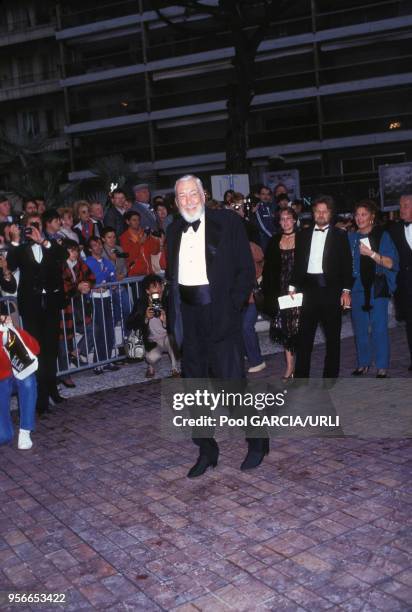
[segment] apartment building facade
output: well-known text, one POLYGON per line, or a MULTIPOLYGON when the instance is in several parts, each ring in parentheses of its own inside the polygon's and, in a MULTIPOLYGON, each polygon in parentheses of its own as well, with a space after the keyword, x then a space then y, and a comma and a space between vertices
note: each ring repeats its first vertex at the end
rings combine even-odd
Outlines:
MULTIPOLYGON (((59 3, 30 0, 15 3, 3 0, 0 27, 0 93, 1 125, 32 133, 46 133, 53 148, 66 151, 70 179, 88 176, 91 164, 99 157, 120 153, 135 167, 150 176, 158 188, 167 188, 179 174, 192 170, 204 177, 225 172, 225 147, 228 89, 233 78, 234 50, 229 33, 223 28, 211 34, 212 17, 206 13, 185 14, 184 9, 171 3, 162 10, 163 20, 147 0, 134 0, 97 2, 73 0, 59 3)), ((255 61, 256 84, 248 126, 248 155, 252 180, 258 181, 266 170, 279 167, 299 169, 303 194, 325 189, 357 196, 377 194, 379 164, 411 161, 412 109, 412 0, 302 0, 297 8, 269 24, 255 61)), ((259 9, 260 1, 249 3, 259 9)))

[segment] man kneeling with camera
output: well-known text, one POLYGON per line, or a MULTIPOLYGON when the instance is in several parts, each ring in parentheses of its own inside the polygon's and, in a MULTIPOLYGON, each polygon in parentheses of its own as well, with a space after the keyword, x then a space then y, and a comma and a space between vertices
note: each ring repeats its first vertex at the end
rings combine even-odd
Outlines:
POLYGON ((145 276, 141 284, 141 295, 135 304, 132 312, 127 321, 127 325, 128 329, 141 332, 145 349, 145 359, 148 365, 146 373, 146 378, 153 378, 155 375, 155 365, 161 358, 163 353, 168 353, 171 361, 172 368, 171 372, 172 376, 179 376, 175 354, 168 335, 166 321, 166 315, 163 298, 164 284, 161 277, 153 274, 145 276))

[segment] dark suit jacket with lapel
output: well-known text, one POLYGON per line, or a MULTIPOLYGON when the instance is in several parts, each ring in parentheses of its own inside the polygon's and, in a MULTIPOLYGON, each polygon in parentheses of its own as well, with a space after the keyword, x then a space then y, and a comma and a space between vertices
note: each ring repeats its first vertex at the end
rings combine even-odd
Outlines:
MULTIPOLYGON (((326 239, 323 256, 323 272, 325 276, 327 287, 336 294, 341 293, 342 289, 351 289, 353 284, 352 267, 352 255, 350 249, 347 233, 330 226, 326 239)), ((295 287, 299 291, 305 290, 305 283, 309 260, 313 232, 313 228, 308 228, 303 230, 296 235, 295 254, 294 265, 290 281, 290 284, 295 287)))
POLYGON ((49 294, 54 296, 56 304, 61 308, 64 304, 63 278, 62 271, 63 262, 67 255, 66 250, 55 241, 51 241, 51 246, 48 248, 42 247, 43 258, 39 265, 35 259, 30 243, 26 243, 18 246, 9 253, 8 260, 9 266, 11 270, 19 269, 20 273, 18 288, 18 304, 20 313, 24 315, 25 312, 30 311, 36 298, 41 296, 43 289, 49 294))
POLYGON ((407 295, 412 296, 412 251, 406 239, 405 232, 405 227, 403 222, 396 222, 391 224, 388 228, 391 237, 399 253, 399 271, 397 280, 398 296, 403 300, 407 295))
POLYGON ((119 238, 121 234, 128 229, 123 216, 112 204, 107 211, 104 217, 104 226, 113 228, 115 231, 116 237, 119 238))
MULTIPOLYGON (((241 334, 242 310, 248 299, 255 283, 255 269, 247 236, 241 219, 234 211, 205 209, 205 241, 207 274, 211 293, 211 311, 214 341, 220 341, 235 334, 241 334)), ((169 283, 169 303, 168 318, 169 326, 178 347, 181 347, 183 336, 178 279, 180 242, 185 222, 180 216, 167 228, 167 268, 166 277, 169 283)))

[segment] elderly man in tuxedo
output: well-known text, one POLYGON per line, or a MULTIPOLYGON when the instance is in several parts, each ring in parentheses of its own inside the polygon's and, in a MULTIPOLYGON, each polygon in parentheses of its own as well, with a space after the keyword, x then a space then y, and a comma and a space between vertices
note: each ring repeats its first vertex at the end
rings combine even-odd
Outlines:
MULTIPOLYGON (((176 343, 182 353, 182 373, 185 378, 216 378, 236 380, 244 378, 244 356, 242 342, 242 313, 255 281, 255 270, 246 233, 241 219, 231 211, 205 209, 205 195, 201 180, 190 174, 179 179, 175 186, 176 202, 181 216, 170 225, 167 231, 167 278, 170 284, 169 301, 169 324, 176 343)), ((217 465, 219 450, 214 437, 192 439, 199 448, 199 458, 187 475, 191 478, 202 475, 208 467, 217 465)), ((251 469, 260 464, 268 450, 268 440, 248 438, 248 454, 241 466, 242 470, 251 469)))
POLYGON ((319 323, 322 325, 326 339, 326 351, 323 374, 324 378, 334 379, 338 377, 340 365, 340 343, 342 308, 350 308, 351 301, 352 275, 352 258, 346 233, 333 227, 331 221, 334 210, 334 203, 331 196, 325 195, 318 198, 313 205, 314 227, 308 228, 296 235, 295 257, 290 282, 289 292, 293 297, 296 292, 303 292, 303 297, 298 344, 296 355, 295 378, 308 378, 310 374, 311 357, 316 331, 319 323))
POLYGON ((409 371, 412 371, 412 194, 407 194, 400 197, 400 222, 394 223, 389 227, 389 232, 396 247, 399 254, 399 271, 397 279, 397 287, 396 297, 400 318, 405 321, 408 346, 410 354, 410 360, 409 371))

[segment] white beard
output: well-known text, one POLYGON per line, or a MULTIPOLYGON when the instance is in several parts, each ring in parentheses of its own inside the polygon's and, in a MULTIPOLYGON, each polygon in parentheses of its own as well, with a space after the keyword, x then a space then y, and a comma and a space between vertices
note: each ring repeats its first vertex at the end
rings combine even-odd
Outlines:
POLYGON ((200 219, 203 216, 205 207, 203 204, 198 210, 197 212, 192 215, 190 215, 185 211, 180 209, 180 213, 183 218, 187 223, 191 223, 196 221, 200 219))

